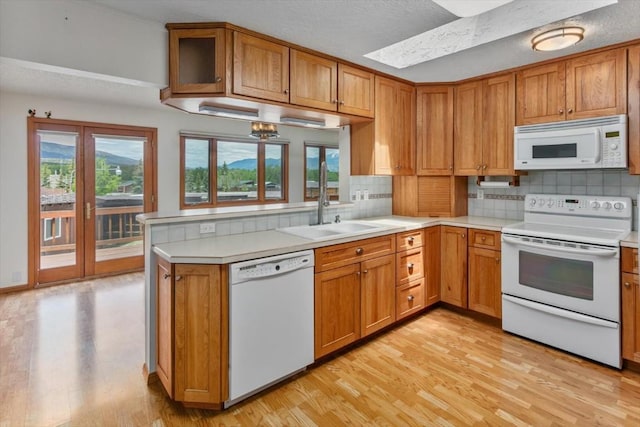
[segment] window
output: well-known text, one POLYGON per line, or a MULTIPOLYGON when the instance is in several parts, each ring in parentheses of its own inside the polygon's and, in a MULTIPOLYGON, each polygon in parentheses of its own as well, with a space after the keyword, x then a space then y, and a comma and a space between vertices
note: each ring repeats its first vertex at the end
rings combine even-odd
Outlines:
POLYGON ((44 222, 43 233, 44 233, 43 240, 48 241, 52 240, 55 238, 59 238, 62 236, 61 221, 61 217, 55 218, 44 218, 44 222))
POLYGON ((287 144, 246 140, 242 138, 214 138, 182 135, 181 140, 181 209, 251 204, 260 204, 287 201, 287 182, 286 167, 288 148, 287 144))
POLYGON ((319 174, 321 162, 325 161, 327 165, 327 190, 330 200, 338 200, 339 196, 339 148, 313 144, 305 144, 305 189, 304 200, 317 200, 319 195, 319 174))

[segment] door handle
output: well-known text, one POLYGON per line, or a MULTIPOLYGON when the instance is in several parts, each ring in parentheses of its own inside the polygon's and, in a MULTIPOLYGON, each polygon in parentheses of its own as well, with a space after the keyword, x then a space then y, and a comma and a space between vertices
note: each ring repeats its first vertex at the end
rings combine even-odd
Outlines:
POLYGON ((89 202, 86 203, 86 207, 85 216, 88 221, 89 220, 91 219, 91 203, 89 202))

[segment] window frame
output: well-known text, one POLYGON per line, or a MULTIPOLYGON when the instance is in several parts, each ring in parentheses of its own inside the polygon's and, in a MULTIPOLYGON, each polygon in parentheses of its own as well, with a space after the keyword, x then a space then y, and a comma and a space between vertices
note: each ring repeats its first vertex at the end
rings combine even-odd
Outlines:
POLYGON ((243 137, 231 136, 218 136, 191 134, 180 134, 180 198, 179 203, 182 210, 235 206, 251 206, 284 203, 288 203, 288 179, 289 149, 287 141, 267 140, 249 140, 243 137), (219 141, 226 142, 253 144, 257 146, 257 199, 246 200, 218 201, 217 192, 217 179, 218 167, 217 162, 218 158, 217 147, 219 141), (209 151, 209 201, 195 204, 186 203, 185 199, 186 179, 186 153, 185 148, 187 139, 194 139, 208 141, 209 151), (278 199, 266 199, 266 145, 280 145, 282 152, 282 182, 281 186, 282 198, 278 199))
MULTIPOLYGON (((319 148, 319 161, 318 168, 322 162, 326 160, 326 149, 334 149, 339 151, 339 145, 318 143, 314 142, 304 142, 303 165, 303 176, 304 180, 303 193, 303 201, 318 201, 318 196, 312 197, 307 196, 307 148, 319 148)), ((339 201, 339 190, 337 194, 333 195, 329 195, 329 201, 339 201)))

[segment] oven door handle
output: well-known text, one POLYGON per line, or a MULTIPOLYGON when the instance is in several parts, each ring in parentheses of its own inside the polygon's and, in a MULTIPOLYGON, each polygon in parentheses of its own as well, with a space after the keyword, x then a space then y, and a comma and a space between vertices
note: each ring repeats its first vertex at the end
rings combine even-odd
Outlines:
POLYGON ((618 329, 618 323, 597 318, 578 313, 572 311, 566 310, 519 298, 513 297, 509 295, 503 294, 502 298, 512 303, 537 311, 543 312, 583 323, 589 323, 597 326, 606 327, 614 329, 618 329))
POLYGON ((522 241, 518 239, 502 235, 502 241, 510 244, 549 250, 566 253, 597 256, 604 257, 614 256, 618 254, 618 249, 593 249, 587 250, 575 249, 563 247, 542 245, 540 244, 522 241))

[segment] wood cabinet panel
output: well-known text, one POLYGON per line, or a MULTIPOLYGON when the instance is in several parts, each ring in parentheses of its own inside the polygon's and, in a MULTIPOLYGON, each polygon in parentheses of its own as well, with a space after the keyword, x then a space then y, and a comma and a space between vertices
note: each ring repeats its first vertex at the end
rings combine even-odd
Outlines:
POLYGON ((425 307, 425 279, 419 279, 417 280, 397 288, 396 291, 396 311, 397 321, 419 311, 425 307))
POLYGON ((393 255, 385 256, 362 262, 360 270, 361 274, 361 328, 362 336, 366 336, 383 328, 391 324, 396 320, 395 305, 395 260, 393 255))
POLYGON ((171 91, 175 93, 224 93, 227 84, 226 33, 225 28, 195 29, 173 29, 169 28, 169 75, 171 91))
POLYGON ((445 216, 450 217, 466 215, 468 203, 468 185, 467 178, 462 176, 393 176, 392 211, 394 215, 411 216, 445 216))
POLYGON ((291 72, 290 76, 291 80, 290 85, 291 89, 290 98, 290 103, 298 105, 334 111, 337 111, 338 100, 337 96, 338 78, 338 67, 337 62, 293 49, 291 49, 291 72))
POLYGON ((567 61, 566 70, 566 118, 570 120, 619 114, 624 114, 627 108, 626 77, 627 66, 625 49, 616 49, 594 54, 580 56, 567 61))
POLYGON ((622 247, 621 261, 622 271, 629 273, 638 274, 640 273, 638 263, 638 249, 634 248, 622 247))
POLYGON ((360 263, 353 264, 315 274, 314 293, 315 349, 314 353, 316 360, 355 341, 361 337, 360 263))
POLYGON ((483 92, 484 108, 482 118, 483 122, 482 145, 482 165, 483 175, 514 175, 514 137, 515 115, 515 74, 508 74, 487 79, 483 81, 483 92))
POLYGON ((374 109, 375 79, 373 73, 343 64, 338 64, 338 111, 342 113, 374 118, 374 109))
POLYGON ((621 296, 622 334, 622 358, 640 363, 640 275, 628 273, 622 273, 621 296))
POLYGON ((157 364, 156 369, 159 378, 170 398, 173 398, 174 392, 173 384, 174 330, 174 294, 172 265, 159 257, 156 263, 156 314, 157 318, 156 339, 157 364))
POLYGON ((175 351, 174 398, 188 406, 190 404, 221 404, 227 397, 227 339, 226 302, 228 298, 226 266, 217 265, 176 264, 174 268, 175 304, 175 351))
POLYGON ((318 272, 328 270, 342 266, 386 255, 395 253, 395 236, 390 235, 374 238, 366 239, 358 241, 334 245, 316 249, 315 254, 315 271, 318 272))
POLYGON ((233 93, 258 98, 282 102, 289 102, 289 48, 285 46, 235 31, 234 34, 233 93))
POLYGON ((429 306, 440 301, 441 289, 441 226, 425 228, 424 233, 424 245, 423 249, 424 253, 425 277, 424 276, 425 284, 425 305, 429 306))
POLYGON ((467 228, 447 226, 441 226, 441 301, 467 309, 467 228))
POLYGON ((501 252, 494 250, 484 249, 477 247, 470 247, 468 250, 469 264, 468 301, 468 308, 497 318, 501 318, 501 252))
POLYGON ((523 69, 517 73, 517 96, 516 124, 521 125, 558 121, 565 119, 565 86, 566 74, 564 61, 523 69))
POLYGON ((482 175, 482 146, 483 112, 482 81, 476 81, 457 86, 456 92, 455 113, 454 141, 455 139, 454 154, 454 169, 456 175, 482 175))
POLYGON ((640 174, 640 45, 636 45, 629 48, 628 53, 628 81, 627 85, 628 91, 628 99, 627 103, 628 113, 628 165, 630 174, 640 174))
POLYGON ((419 248, 409 249, 396 253, 396 281, 398 285, 403 285, 420 278, 424 277, 424 255, 423 250, 420 246, 419 248))
POLYGON ((416 175, 451 175, 453 171, 453 158, 454 142, 453 138, 454 118, 454 90, 452 86, 437 86, 433 87, 418 87, 416 94, 416 175))
POLYGON ((424 243, 424 230, 420 229, 421 230, 413 230, 396 234, 396 250, 399 252, 404 250, 422 247, 424 243))

